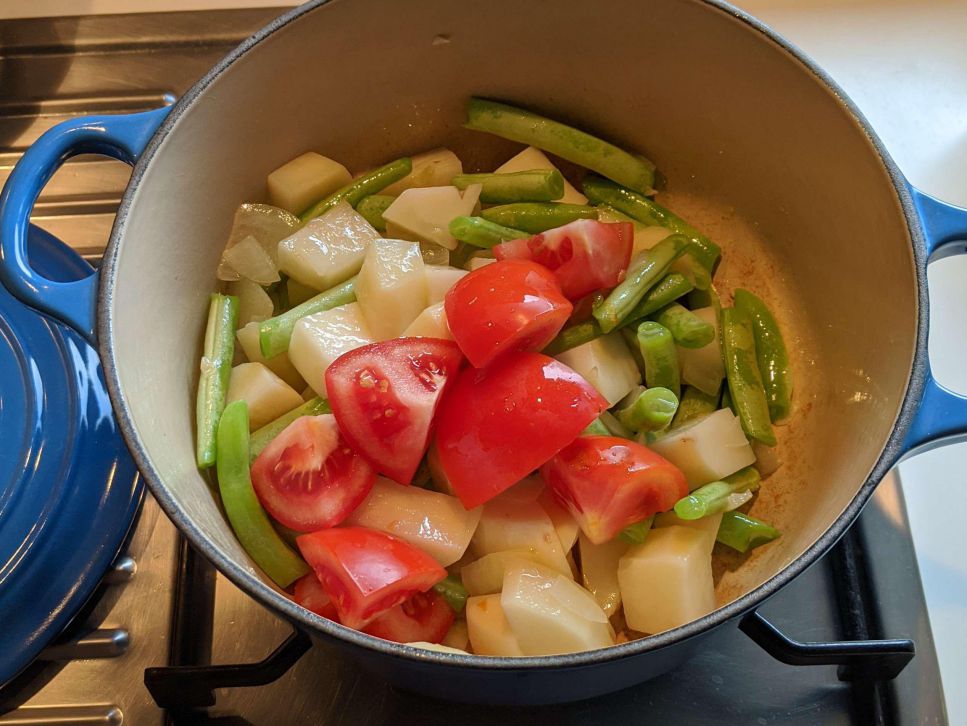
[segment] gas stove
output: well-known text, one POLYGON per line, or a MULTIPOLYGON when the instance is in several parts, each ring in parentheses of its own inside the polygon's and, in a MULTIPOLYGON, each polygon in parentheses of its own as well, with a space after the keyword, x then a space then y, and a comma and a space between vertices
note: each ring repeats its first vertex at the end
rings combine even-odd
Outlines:
MULTIPOLYGON (((789 637, 805 642, 907 637, 916 643, 916 656, 896 678, 857 677, 830 665, 796 666, 778 662, 736 628, 722 628, 692 660, 673 672, 626 691, 577 704, 536 708, 477 707, 441 702, 397 691, 319 648, 309 648, 305 638, 229 583, 186 544, 149 495, 127 546, 84 611, 36 663, 0 692, 0 724, 66 724, 259 723, 310 724, 452 723, 455 713, 466 724, 522 723, 545 717, 560 723, 670 722, 695 724, 746 723, 902 724, 947 723, 940 676, 899 478, 892 474, 883 484, 857 524, 830 554, 761 608, 762 615, 789 637)), ((144 110, 168 102, 186 89, 235 44, 276 15, 279 9, 209 11, 1 21, 0 184, 24 149, 53 124, 73 115, 144 110)), ((63 239, 95 264, 102 251, 129 170, 118 162, 78 156, 52 179, 35 211, 34 222, 63 239)))

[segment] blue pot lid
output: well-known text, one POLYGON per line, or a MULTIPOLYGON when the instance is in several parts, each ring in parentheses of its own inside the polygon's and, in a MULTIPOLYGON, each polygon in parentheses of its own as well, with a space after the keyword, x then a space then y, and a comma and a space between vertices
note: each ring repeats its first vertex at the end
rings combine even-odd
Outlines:
MULTIPOLYGON (((72 330, 28 308, 0 287, 0 622, 0 684, 4 684, 30 663, 86 602, 121 548, 142 500, 143 486, 114 420, 96 351, 72 330)), ((41 229, 32 226, 28 245, 31 264, 44 276, 64 282, 91 275, 91 267, 72 250, 41 229)))

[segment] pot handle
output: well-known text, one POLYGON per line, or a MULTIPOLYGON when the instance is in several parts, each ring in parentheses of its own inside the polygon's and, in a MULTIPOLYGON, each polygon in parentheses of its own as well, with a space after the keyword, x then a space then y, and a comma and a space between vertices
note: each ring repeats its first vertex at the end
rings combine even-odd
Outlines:
POLYGON ((23 155, 11 173, 0 195, 0 279, 10 292, 28 305, 44 312, 69 325, 93 343, 95 339, 95 314, 98 279, 97 271, 84 279, 68 282, 53 281, 40 274, 30 266, 27 250, 29 219, 35 203, 42 189, 64 162, 76 155, 90 153, 103 155, 134 165, 155 132, 170 111, 168 106, 137 114, 83 117, 62 122, 45 132, 23 155))
MULTIPOLYGON (((915 415, 902 446, 904 455, 922 452, 953 441, 967 439, 967 398, 940 385, 934 377, 928 363, 925 377, 923 397, 919 409, 915 415)), ((925 232, 927 258, 928 262, 959 254, 967 254, 967 209, 951 205, 911 188, 911 194, 925 232)))

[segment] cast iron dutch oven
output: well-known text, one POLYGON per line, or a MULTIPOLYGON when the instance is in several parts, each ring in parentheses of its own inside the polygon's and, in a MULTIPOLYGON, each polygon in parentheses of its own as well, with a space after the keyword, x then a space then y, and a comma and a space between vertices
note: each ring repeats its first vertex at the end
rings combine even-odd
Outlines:
POLYGON ((911 189, 855 107, 811 60, 763 25, 724 3, 708 0, 609 0, 602 2, 511 0, 459 4, 445 0, 318 0, 287 13, 243 43, 172 107, 135 115, 80 118, 53 128, 28 150, 4 189, 0 214, 3 282, 15 295, 96 340, 113 405, 128 444, 156 499, 190 541, 240 588, 312 636, 404 687, 468 701, 545 703, 590 697, 643 681, 680 663, 710 632, 744 617, 825 553, 853 522, 881 478, 906 452, 967 431, 967 400, 938 386, 928 369, 926 265, 929 258, 966 250, 967 214, 911 189), (240 201, 263 198, 266 172, 310 148, 360 169, 435 146, 453 147, 469 166, 487 170, 512 153, 511 145, 462 129, 464 102, 471 94, 500 99, 560 118, 650 156, 667 177, 667 203, 724 245, 725 255, 717 280, 753 287, 775 303, 790 340, 797 376, 796 414, 781 436, 784 467, 762 490, 755 510, 784 530, 783 538, 722 569, 716 586, 721 608, 677 629, 611 648, 568 655, 506 659, 427 652, 373 638, 322 619, 296 606, 262 576, 237 543, 193 457, 193 399, 207 299, 235 208, 240 201), (77 282, 53 282, 32 269, 25 247, 30 210, 42 186, 66 158, 92 151, 127 161, 135 166, 99 273, 77 282))

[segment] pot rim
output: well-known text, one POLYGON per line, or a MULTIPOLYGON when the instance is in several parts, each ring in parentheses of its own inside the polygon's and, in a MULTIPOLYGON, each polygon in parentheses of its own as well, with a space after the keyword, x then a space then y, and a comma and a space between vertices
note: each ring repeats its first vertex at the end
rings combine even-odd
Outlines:
POLYGON ((877 485, 903 453, 903 438, 917 411, 927 375, 927 349, 928 305, 926 285, 926 243, 909 185, 862 113, 822 68, 796 46, 754 17, 722 0, 693 0, 715 12, 727 14, 789 54, 830 91, 866 136, 893 185, 912 242, 918 303, 916 345, 906 391, 893 429, 872 470, 852 500, 821 536, 791 563, 750 592, 704 616, 672 630, 607 648, 552 656, 501 657, 443 653, 383 640, 338 624, 305 610, 208 541, 169 493, 159 472, 155 469, 136 432, 120 384, 113 347, 113 294, 120 244, 137 187, 153 157, 176 123, 211 83, 257 45, 302 16, 324 7, 331 0, 312 0, 279 16, 236 47, 178 100, 139 158, 122 198, 101 265, 97 306, 98 347, 108 390, 122 433, 156 500, 180 531, 235 585, 300 628, 366 650, 401 660, 466 668, 517 671, 573 668, 616 661, 669 647, 701 635, 739 617, 763 603, 825 554, 855 521, 877 485))

